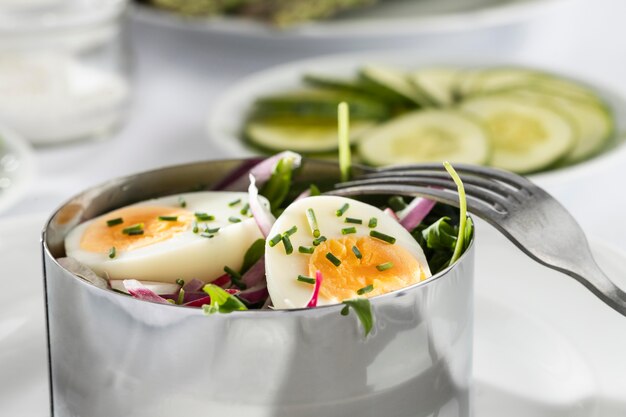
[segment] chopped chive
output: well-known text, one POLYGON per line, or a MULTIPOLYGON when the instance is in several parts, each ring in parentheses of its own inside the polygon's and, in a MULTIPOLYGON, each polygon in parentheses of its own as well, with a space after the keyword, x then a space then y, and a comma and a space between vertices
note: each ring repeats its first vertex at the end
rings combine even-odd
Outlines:
POLYGON ((341 231, 342 235, 353 234, 357 232, 356 228, 354 227, 347 227, 349 228, 345 228, 341 229, 341 231))
POLYGON ((314 246, 317 246, 323 242, 324 242, 328 239, 324 236, 320 236, 319 238, 314 239, 312 243, 313 243, 314 246))
POLYGON ((357 289, 357 294, 359 295, 363 295, 370 292, 374 289, 373 285, 369 284, 371 285, 369 285, 358 290, 357 289))
POLYGON ((110 227, 121 224, 123 223, 123 219, 121 217, 112 219, 106 221, 108 227, 110 227))
POLYGON ((194 214, 198 221, 210 221, 215 220, 215 216, 202 212, 196 212, 194 214))
POLYGON ((202 232, 204 233, 200 233, 201 238, 202 237, 209 238, 209 239, 214 237, 215 235, 210 233, 202 232))
POLYGON ((210 228, 206 227, 208 228, 205 228, 205 233, 215 234, 216 233, 220 230, 220 227, 210 228))
POLYGON ((163 221, 177 221, 178 217, 179 216, 160 216, 159 215, 158 220, 163 221))
POLYGON ((179 197, 178 200, 179 203, 182 208, 184 208, 188 205, 187 204, 184 198, 183 197, 179 197))
POLYGON ((377 218, 375 217, 373 217, 369 219, 368 226, 370 228, 375 228, 377 225, 377 218))
POLYGON ((298 275, 297 280, 297 281, 304 282, 308 284, 315 284, 315 278, 313 278, 301 275, 298 275))
POLYGON ((185 282, 183 279, 178 279, 174 282, 177 282, 175 283, 181 286, 184 286, 185 282))
POLYGON ((237 223, 241 222, 241 219, 240 219, 236 217, 232 216, 228 218, 229 222, 233 223, 237 223))
POLYGON ((336 216, 339 217, 343 215, 349 208, 349 204, 347 203, 345 203, 340 209, 336 210, 336 216))
POLYGON ((288 230, 283 233, 284 236, 290 236, 297 232, 297 226, 294 225, 288 230))
POLYGON ((288 255, 292 253, 293 253, 293 247, 288 235, 284 234, 281 238, 282 241, 285 249, 286 254, 288 255))
POLYGON ((270 239, 268 243, 270 247, 273 247, 281 241, 282 237, 279 233, 272 238, 270 239))
POLYGON ((183 288, 182 287, 179 291, 176 305, 181 305, 185 302, 184 301, 185 292, 183 288))
POLYGON ((132 230, 126 233, 126 234, 130 236, 138 235, 142 235, 144 234, 144 230, 132 230))
POLYGON ((361 224, 363 223, 362 219, 361 219, 346 217, 345 219, 345 223, 357 224, 361 224))
POLYGON ((373 231, 370 231, 370 236, 378 239, 388 243, 393 244, 396 242, 396 238, 393 237, 379 232, 375 230, 371 230, 373 231))
POLYGON ((241 201, 241 199, 237 199, 228 203, 229 206, 232 207, 240 203, 241 201))
POLYGON ((248 213, 249 209, 250 208, 249 203, 246 203, 242 209, 240 210, 240 214, 242 215, 246 215, 248 213))
POLYGON ((192 228, 193 233, 198 233, 199 229, 197 222, 194 221, 193 224, 193 230, 192 228))
POLYGON ((320 237, 321 232, 320 232, 315 214, 314 210, 310 208, 308 208, 306 212, 306 216, 309 224, 309 226, 314 237, 316 238, 320 237))
POLYGON ((108 257, 112 259, 116 257, 116 249, 115 247, 111 247, 108 254, 108 257))
POLYGON ((314 253, 314 247, 311 247, 299 246, 298 251, 301 253, 307 254, 311 254, 314 253))
POLYGON ((326 257, 331 263, 337 267, 341 265, 341 260, 339 259, 334 255, 330 252, 329 251, 326 255, 326 257))
POLYGON ((321 191, 320 190, 315 184, 311 184, 309 188, 310 194, 310 196, 317 196, 321 195, 321 191))
POLYGON ((229 276, 231 278, 231 282, 240 289, 242 290, 246 289, 246 287, 245 283, 241 282, 241 278, 242 278, 241 274, 231 268, 227 266, 224 267, 224 272, 226 272, 229 276))
POLYGON ((131 232, 141 231, 143 232, 144 223, 138 223, 136 224, 135 224, 126 228, 122 229, 122 233, 125 234, 131 234, 131 232))
POLYGON ((394 266, 393 262, 385 262, 387 263, 380 264, 376 266, 376 269, 379 271, 384 271, 390 269, 394 266))
POLYGON ((352 250, 355 255, 357 259, 362 259, 362 255, 360 251, 357 246, 353 246, 352 249, 352 250))
POLYGON ((339 154, 339 162, 341 177, 341 181, 346 181, 350 180, 351 162, 350 133, 349 132, 349 106, 345 101, 338 104, 338 132, 339 154))

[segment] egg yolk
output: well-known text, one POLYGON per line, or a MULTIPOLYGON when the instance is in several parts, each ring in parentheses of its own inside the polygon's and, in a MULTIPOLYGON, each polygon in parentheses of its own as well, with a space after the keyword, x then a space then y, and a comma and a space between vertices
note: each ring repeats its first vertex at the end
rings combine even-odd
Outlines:
POLYGON ((309 276, 315 277, 315 272, 319 270, 323 274, 323 279, 320 289, 320 294, 323 298, 341 301, 357 296, 359 290, 371 285, 374 289, 361 295, 371 297, 406 287, 425 279, 426 275, 419 262, 404 248, 396 244, 390 244, 368 236, 358 237, 347 236, 339 239, 327 240, 316 247, 309 260, 309 276), (337 266, 326 257, 329 252, 342 262, 337 266), (361 255, 359 260, 352 247, 356 247, 361 255))
POLYGON ((80 245, 82 249, 91 252, 107 252, 114 246, 117 251, 132 250, 143 247, 172 238, 172 237, 189 229, 194 217, 191 212, 179 208, 152 206, 132 206, 113 211, 91 223, 82 236, 80 245), (124 233, 124 229, 142 223, 143 234, 132 234, 124 233), (107 225, 107 220, 117 219, 122 218, 122 223, 111 226, 107 225), (176 220, 160 220, 162 216, 171 217, 176 217, 176 220))

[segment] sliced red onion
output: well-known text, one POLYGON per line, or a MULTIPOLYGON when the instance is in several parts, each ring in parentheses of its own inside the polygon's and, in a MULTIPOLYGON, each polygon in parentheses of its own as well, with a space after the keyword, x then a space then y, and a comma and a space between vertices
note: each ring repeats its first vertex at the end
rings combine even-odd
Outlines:
POLYGON ((128 293, 135 298, 146 301, 165 304, 170 304, 167 300, 145 286, 139 281, 133 279, 123 280, 123 285, 128 293))
POLYGON ((385 214, 397 221, 401 221, 400 220, 397 215, 392 209, 387 207, 383 211, 385 214))
POLYGON ((256 186, 256 178, 251 173, 249 176, 250 184, 248 189, 250 210, 260 230, 264 237, 268 236, 273 224, 276 220, 268 208, 259 200, 258 189, 256 186))
POLYGON ((321 271, 317 270, 319 271, 316 271, 316 276, 313 293, 311 298, 307 304, 307 308, 311 308, 317 306, 319 291, 322 283, 323 277, 321 271))
POLYGON ((260 283, 266 283, 265 278, 265 260, 262 256, 258 261, 243 274, 241 280, 246 286, 248 288, 254 287, 260 283))
POLYGON ((400 222, 402 226, 411 231, 420 224, 433 208, 435 206, 436 202, 432 200, 420 197, 416 197, 400 214, 400 222))
MULTIPOLYGON (((171 283, 167 283, 150 281, 140 281, 143 286, 149 290, 159 295, 164 295, 177 294, 180 288, 180 285, 171 283)), ((124 282, 126 280, 110 280, 109 282, 112 289, 129 294, 126 288, 124 282)))
POLYGON ((185 283, 183 287, 183 290, 187 293, 199 292, 201 291, 205 284, 204 282, 196 278, 194 278, 190 281, 185 283))
POLYGON ((225 274, 212 281, 211 283, 217 286, 219 286, 223 288, 226 288, 231 286, 231 279, 230 275, 226 274, 225 274))
POLYGON ((215 190, 230 190, 232 191, 243 190, 247 184, 247 178, 246 174, 254 175, 259 185, 259 186, 268 181, 271 176, 278 161, 284 158, 292 158, 292 166, 294 169, 300 166, 302 158, 299 154, 289 151, 285 151, 268 158, 261 160, 256 159, 248 160, 240 166, 223 180, 215 186, 215 190))
POLYGON ((261 282, 254 286, 249 288, 245 290, 238 294, 239 298, 243 299, 251 304, 255 304, 265 300, 269 295, 266 284, 265 282, 261 282))
MULTIPOLYGON (((193 300, 187 302, 183 304, 183 306, 192 307, 202 307, 203 305, 210 304, 211 300, 210 296, 206 295, 204 292, 204 296, 199 297, 193 300)), ((234 295, 239 293, 239 290, 233 289, 225 289, 225 291, 229 293, 234 295)))

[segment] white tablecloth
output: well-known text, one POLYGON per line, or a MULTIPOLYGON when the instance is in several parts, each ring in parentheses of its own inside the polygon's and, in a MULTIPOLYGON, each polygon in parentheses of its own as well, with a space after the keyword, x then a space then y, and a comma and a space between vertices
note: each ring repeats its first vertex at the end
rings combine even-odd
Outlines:
MULTIPOLYGON (((611 86, 626 96, 626 2, 621 0, 572 1, 530 22, 512 27, 379 42, 329 42, 315 43, 283 42, 276 44, 259 41, 254 42, 156 26, 131 20, 130 33, 134 54, 134 103, 127 125, 112 138, 99 142, 86 142, 36 150, 38 169, 37 178, 26 196, 10 209, 0 214, 1 218, 23 213, 50 212, 72 195, 86 188, 111 178, 160 166, 225 156, 207 144, 205 129, 207 115, 225 90, 243 76, 278 63, 329 52, 350 51, 363 48, 408 47, 452 58, 457 51, 488 57, 507 58, 571 72, 590 80, 611 86)), ((623 181, 626 177, 619 166, 607 166, 592 176, 553 190, 579 220, 590 234, 626 250, 626 224, 623 213, 626 209, 626 197, 623 181)))

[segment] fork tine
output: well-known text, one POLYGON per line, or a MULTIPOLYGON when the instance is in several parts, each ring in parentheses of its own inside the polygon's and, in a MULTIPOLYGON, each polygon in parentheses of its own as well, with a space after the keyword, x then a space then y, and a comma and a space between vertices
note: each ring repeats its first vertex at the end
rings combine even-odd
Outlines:
MULTIPOLYGON (((414 176, 412 177, 395 177, 373 178, 351 181, 337 184, 335 188, 370 185, 377 185, 381 188, 385 188, 389 185, 399 185, 428 186, 443 189, 452 192, 457 193, 457 185, 450 178, 433 178, 421 176, 414 176)), ((467 197, 483 202, 492 207, 496 211, 503 213, 507 212, 512 203, 504 197, 490 190, 470 184, 464 184, 467 197)))
MULTIPOLYGON (((447 190, 442 190, 428 187, 412 185, 390 184, 386 184, 383 186, 379 185, 367 185, 353 186, 327 191, 326 194, 344 196, 367 195, 397 195, 410 196, 414 197, 419 196, 429 198, 439 202, 459 207, 459 201, 457 191, 447 190)), ((505 216, 506 213, 497 210, 494 206, 472 196, 467 195, 467 203, 469 211, 490 222, 494 221, 505 216)))

